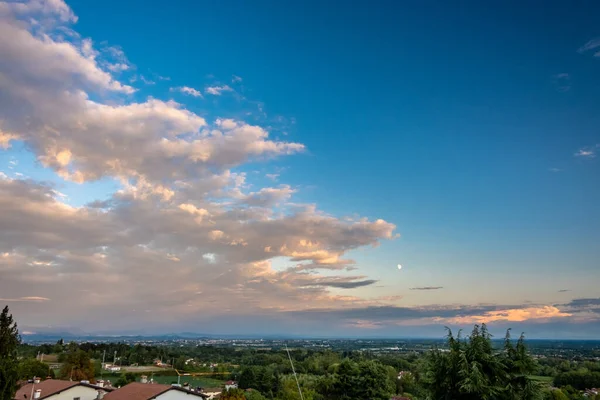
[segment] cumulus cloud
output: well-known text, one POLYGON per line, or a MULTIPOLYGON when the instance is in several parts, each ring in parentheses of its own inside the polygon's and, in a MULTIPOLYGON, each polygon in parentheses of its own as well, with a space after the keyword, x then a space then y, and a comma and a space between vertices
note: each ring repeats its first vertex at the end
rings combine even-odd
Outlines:
MULTIPOLYGON (((298 189, 282 183, 273 187, 251 187, 242 171, 247 164, 304 152, 304 144, 273 139, 268 129, 239 120, 198 115, 180 103, 157 98, 132 98, 137 89, 119 80, 120 73, 133 68, 120 47, 97 48, 91 39, 81 37, 71 28, 78 18, 62 0, 0 3, 0 148, 9 149, 12 141, 23 141, 41 164, 64 179, 80 183, 108 178, 121 186, 110 198, 78 207, 68 205, 56 186, 29 180, 12 179, 0 173, 0 294, 24 324, 85 324, 82 328, 155 327, 157 320, 175 330, 184 321, 190 324, 222 318, 223 314, 242 316, 260 316, 264 320, 325 317, 364 327, 415 319, 453 318, 467 314, 497 317, 511 308, 390 307, 402 296, 385 296, 369 299, 352 295, 353 289, 374 285, 367 268, 356 264, 348 255, 351 251, 395 238, 395 224, 379 219, 337 218, 312 205, 292 202, 298 189)), ((518 315, 563 317, 560 312, 531 310, 518 315)), ((227 85, 206 87, 205 93, 217 95, 234 90, 227 85)), ((197 89, 182 87, 184 94, 200 97, 197 89)))
MULTIPOLYGON (((82 38, 70 27, 77 18, 63 1, 0 4, 0 147, 8 149, 14 140, 25 142, 42 165, 53 170, 63 179, 81 183, 108 177, 121 185, 110 198, 79 207, 69 206, 55 186, 28 180, 11 179, 4 175, 0 181, 0 275, 0 293, 25 323, 53 324, 87 321, 93 329, 97 322, 88 318, 90 310, 105 315, 112 325, 153 326, 159 315, 165 323, 187 321, 201 313, 203 318, 220 317, 226 308, 247 315, 280 312, 306 307, 344 306, 359 301, 351 296, 333 295, 329 290, 350 290, 375 283, 365 275, 344 275, 341 270, 358 267, 344 256, 352 250, 394 237, 395 225, 382 220, 336 218, 311 205, 294 204, 291 199, 297 190, 288 185, 252 188, 245 182, 245 173, 231 170, 245 164, 303 152, 303 144, 272 139, 267 129, 238 120, 219 118, 205 119, 176 102, 152 98, 134 101, 129 95, 137 90, 114 77, 132 67, 121 48, 114 46, 97 49, 92 39, 82 38), (289 268, 277 270, 271 265, 274 259, 289 261, 289 268), (33 24, 31 17, 44 14, 44 30, 33 24), (73 290, 86 291, 75 303, 73 290), (340 271, 322 275, 319 270, 340 271), (218 301, 222 308, 210 306, 218 301), (45 308, 51 298, 52 308, 45 308)), ((206 88, 208 94, 218 95, 232 89, 225 85, 206 88)), ((200 91, 182 86, 176 90, 197 97, 200 91)))

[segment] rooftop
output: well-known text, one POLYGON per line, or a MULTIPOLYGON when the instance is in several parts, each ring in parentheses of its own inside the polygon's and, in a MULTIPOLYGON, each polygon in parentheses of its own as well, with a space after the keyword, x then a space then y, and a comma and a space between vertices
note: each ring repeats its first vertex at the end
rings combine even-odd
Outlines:
POLYGON ((110 391, 113 389, 104 387, 102 388, 86 383, 74 381, 47 379, 36 384, 32 383, 29 383, 19 388, 15 395, 14 399, 20 400, 32 398, 32 390, 41 390, 41 395, 38 399, 43 399, 61 392, 76 386, 84 386, 96 389, 101 389, 105 391, 110 391))

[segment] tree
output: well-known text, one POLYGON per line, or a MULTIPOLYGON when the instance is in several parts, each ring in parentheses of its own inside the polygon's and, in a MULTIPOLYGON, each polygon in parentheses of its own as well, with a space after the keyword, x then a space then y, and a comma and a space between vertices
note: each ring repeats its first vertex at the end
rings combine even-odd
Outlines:
POLYGON ((253 388, 257 388, 257 379, 256 372, 254 367, 246 367, 242 372, 238 383, 240 388, 244 389, 253 388))
POLYGON ((542 390, 539 384, 528 377, 535 370, 536 366, 525 347, 522 335, 515 349, 510 341, 509 331, 506 336, 504 351, 500 353, 494 351, 491 342, 491 337, 484 323, 481 327, 476 324, 467 341, 461 339, 460 334, 455 338, 449 328, 447 339, 449 351, 434 350, 428 354, 425 368, 424 381, 430 398, 436 400, 535 400, 542 398, 542 390))
POLYGON ((233 389, 233 388, 228 390, 224 389, 221 394, 220 397, 221 400, 246 400, 245 394, 243 390, 239 389, 233 389))
POLYGON ((136 381, 136 377, 134 373, 130 372, 121 375, 115 384, 117 387, 121 387, 136 381))
POLYGON ((327 379, 322 379, 319 383, 321 392, 325 397, 340 400, 364 399, 381 400, 388 400, 395 391, 394 381, 396 374, 391 375, 389 370, 384 365, 377 361, 368 360, 356 362, 347 359, 340 364, 334 377, 332 382, 327 379))
POLYGON ((88 353, 78 348, 78 347, 75 343, 71 343, 68 348, 63 365, 60 372, 60 377, 63 379, 71 379, 76 381, 83 380, 88 380, 92 382, 95 380, 95 372, 93 364, 88 353))
POLYGON ((19 379, 24 380, 32 379, 33 377, 37 377, 44 378, 48 376, 53 377, 54 375, 53 371, 49 369, 49 365, 38 360, 33 358, 28 358, 20 361, 18 365, 18 369, 19 373, 18 375, 19 379))
POLYGON ((16 323, 13 319, 12 314, 9 314, 8 306, 5 306, 0 315, 0 400, 12 400, 17 389, 18 369, 17 354, 16 356, 17 347, 21 342, 16 323))
POLYGON ((246 391, 244 395, 245 395, 246 400, 266 400, 268 399, 259 392, 260 391, 254 390, 248 390, 250 391, 246 391))
POLYGON ((522 333, 515 348, 510 341, 510 328, 505 335, 504 354, 502 358, 506 371, 506 377, 505 390, 503 398, 509 400, 528 400, 539 399, 543 396, 541 384, 528 377, 536 371, 537 367, 535 361, 527 351, 524 341, 524 336, 522 333))

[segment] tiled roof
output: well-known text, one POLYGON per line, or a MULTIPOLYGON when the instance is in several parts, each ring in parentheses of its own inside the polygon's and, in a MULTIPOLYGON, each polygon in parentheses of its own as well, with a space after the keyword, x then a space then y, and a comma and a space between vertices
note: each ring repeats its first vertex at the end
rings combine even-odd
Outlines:
POLYGON ((133 382, 126 385, 121 388, 109 393, 104 396, 104 400, 147 400, 152 399, 172 388, 172 386, 157 384, 146 384, 137 382, 133 382))
POLYGON ((30 399, 32 395, 32 386, 34 390, 41 390, 41 395, 39 399, 43 399, 61 392, 75 386, 83 386, 91 388, 95 390, 102 390, 109 393, 114 388, 106 387, 101 388, 91 384, 74 381, 48 379, 36 384, 29 383, 21 387, 20 388, 15 395, 14 399, 19 400, 30 399))
POLYGON ((170 390, 180 391, 190 395, 204 398, 207 396, 197 393, 178 387, 160 384, 146 384, 137 382, 133 382, 104 396, 104 400, 150 400, 170 390))
POLYGON ((49 379, 36 384, 30 383, 23 386, 16 392, 14 399, 20 400, 27 399, 31 399, 32 395, 32 388, 35 390, 41 389, 41 395, 39 399, 43 399, 54 394, 61 392, 72 387, 76 386, 80 384, 79 382, 68 381, 60 380, 49 379))

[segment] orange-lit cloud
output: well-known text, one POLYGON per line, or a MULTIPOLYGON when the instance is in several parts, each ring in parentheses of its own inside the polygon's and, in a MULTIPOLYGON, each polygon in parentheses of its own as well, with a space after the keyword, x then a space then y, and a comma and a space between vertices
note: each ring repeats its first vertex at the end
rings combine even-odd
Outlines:
POLYGON ((503 321, 520 322, 534 320, 544 320, 548 319, 570 317, 572 314, 564 312, 554 306, 544 306, 540 307, 536 307, 520 308, 492 311, 487 312, 481 315, 477 315, 461 316, 445 319, 448 322, 457 324, 488 323, 496 321, 503 321))

